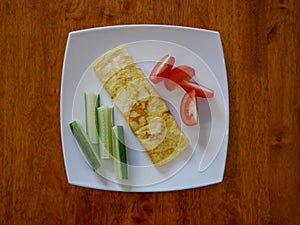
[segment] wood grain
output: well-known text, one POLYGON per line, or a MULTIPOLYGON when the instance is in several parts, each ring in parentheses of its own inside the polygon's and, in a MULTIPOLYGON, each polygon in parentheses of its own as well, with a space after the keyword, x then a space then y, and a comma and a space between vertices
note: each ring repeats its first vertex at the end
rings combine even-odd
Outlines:
POLYGON ((207 0, 159 1, 143 0, 85 1, 75 0, 53 1, 29 0, 1 0, 0 5, 1 26, 0 41, 0 70, 1 78, 0 86, 0 158, 1 162, 0 205, 0 224, 292 224, 300 224, 300 176, 299 172, 300 126, 300 35, 300 0, 281 0, 225 1, 207 0), (62 64, 67 36, 69 31, 93 27, 133 23, 175 24, 217 30, 221 33, 228 75, 230 103, 230 133, 227 162, 224 179, 220 184, 190 190, 161 193, 123 193, 95 190, 69 185, 66 178, 61 148, 59 114, 59 101, 62 64))

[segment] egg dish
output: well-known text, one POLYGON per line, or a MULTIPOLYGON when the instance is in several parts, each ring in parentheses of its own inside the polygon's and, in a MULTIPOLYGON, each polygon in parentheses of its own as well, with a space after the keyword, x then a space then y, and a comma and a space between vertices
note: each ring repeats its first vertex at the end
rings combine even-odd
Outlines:
POLYGON ((181 130, 167 106, 165 102, 152 85, 141 69, 133 59, 125 47, 122 45, 106 52, 97 58, 93 63, 93 68, 97 76, 110 96, 115 105, 124 117, 135 135, 147 152, 152 161, 155 166, 160 166, 168 162, 178 156, 180 152, 186 149, 189 144, 189 140, 181 130))

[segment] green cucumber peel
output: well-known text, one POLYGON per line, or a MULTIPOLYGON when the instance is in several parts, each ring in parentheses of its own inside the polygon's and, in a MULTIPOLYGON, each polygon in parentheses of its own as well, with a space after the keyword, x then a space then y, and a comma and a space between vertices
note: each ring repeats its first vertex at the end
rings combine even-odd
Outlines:
POLYGON ((112 128, 112 137, 113 155, 113 159, 115 175, 116 179, 128 179, 127 160, 126 151, 126 147, 124 141, 124 131, 123 126, 117 125, 112 128))
POLYGON ((101 161, 96 153, 92 143, 91 143, 89 138, 84 130, 78 121, 74 120, 69 125, 73 135, 75 138, 79 146, 81 151, 87 160, 89 165, 93 168, 94 172, 95 171, 101 167, 101 161))

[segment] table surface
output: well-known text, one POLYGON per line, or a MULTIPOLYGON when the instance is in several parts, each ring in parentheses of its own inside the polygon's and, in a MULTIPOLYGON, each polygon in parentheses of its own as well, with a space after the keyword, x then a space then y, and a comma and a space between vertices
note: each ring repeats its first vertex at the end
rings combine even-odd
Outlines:
POLYGON ((299 41, 300 1, 263 1, 259 0, 247 1, 221 1, 205 0, 161 1, 139 0, 95 1, 68 0, 64 1, 36 1, 0 0, 1 27, 0 44, 0 72, 2 79, 0 85, 0 147, 1 173, 0 196, 0 224, 292 224, 300 224, 299 146, 300 110, 300 70, 299 41), (180 191, 157 193, 125 193, 96 190, 75 186, 68 184, 65 171, 61 146, 59 113, 61 72, 67 36, 70 31, 88 28, 119 24, 133 24, 135 23, 169 24, 202 28, 219 31, 222 39, 228 76, 230 104, 230 130, 227 161, 223 182, 205 187, 180 191))

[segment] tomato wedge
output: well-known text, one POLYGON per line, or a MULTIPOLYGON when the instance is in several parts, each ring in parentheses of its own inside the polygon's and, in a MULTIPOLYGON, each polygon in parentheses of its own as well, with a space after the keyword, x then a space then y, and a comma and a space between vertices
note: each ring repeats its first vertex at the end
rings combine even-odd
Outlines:
POLYGON ((192 67, 185 65, 180 65, 182 66, 178 66, 172 69, 170 73, 167 75, 164 83, 166 88, 171 91, 175 89, 179 85, 181 81, 190 79, 195 75, 195 71, 192 67))
POLYGON ((190 91, 192 92, 185 93, 185 94, 182 99, 180 107, 180 114, 183 122, 188 126, 193 126, 197 124, 198 122, 198 112, 196 99, 196 95, 195 90, 190 91))
POLYGON ((190 91, 194 90, 197 97, 208 98, 212 98, 214 96, 214 92, 213 90, 206 87, 200 84, 193 82, 188 81, 186 80, 182 80, 180 84, 183 89, 187 92, 192 92, 190 91))
POLYGON ((163 78, 167 76, 167 74, 171 71, 173 66, 175 62, 175 58, 174 57, 167 54, 157 63, 150 74, 149 79, 154 83, 159 83, 163 78))

